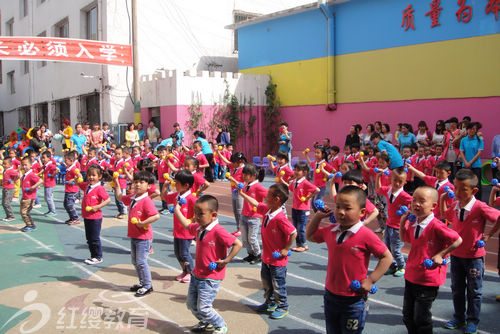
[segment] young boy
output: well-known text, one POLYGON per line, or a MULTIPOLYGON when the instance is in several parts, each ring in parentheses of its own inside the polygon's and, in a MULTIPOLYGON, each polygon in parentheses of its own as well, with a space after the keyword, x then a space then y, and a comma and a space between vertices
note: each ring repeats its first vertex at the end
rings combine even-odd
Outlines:
POLYGON ((385 196, 387 200, 388 213, 387 226, 384 237, 384 242, 391 252, 394 259, 390 268, 386 274, 389 275, 391 274, 396 277, 403 277, 405 272, 405 260, 401 252, 403 245, 399 237, 399 225, 400 218, 397 214, 397 211, 403 206, 409 206, 411 202, 412 198, 409 194, 404 191, 403 188, 407 178, 407 174, 402 167, 394 169, 390 172, 390 186, 381 186, 381 178, 382 170, 377 174, 375 187, 376 193, 385 196))
POLYGON ((28 232, 37 229, 30 214, 36 197, 37 188, 43 181, 35 174, 31 168, 32 167, 31 158, 27 156, 22 159, 21 164, 22 170, 24 171, 24 175, 22 176, 21 181, 22 197, 20 205, 20 210, 21 216, 26 226, 20 229, 23 232, 28 232))
POLYGON ((12 161, 10 157, 6 157, 3 161, 2 165, 3 167, 3 178, 2 205, 6 213, 6 217, 1 220, 5 222, 9 222, 15 220, 11 205, 12 199, 14 195, 15 189, 15 183, 19 177, 19 173, 17 169, 16 170, 12 164, 12 161))
POLYGON ((193 144, 193 151, 194 151, 192 156, 198 160, 199 162, 199 168, 198 168, 203 174, 205 169, 209 167, 209 163, 207 159, 203 153, 202 152, 202 145, 200 141, 195 141, 193 144))
POLYGON ((485 247, 478 247, 477 242, 484 239, 483 235, 487 221, 497 221, 500 215, 499 211, 478 200, 474 196, 478 191, 477 185, 479 181, 476 175, 470 169, 464 168, 457 172, 454 180, 456 200, 449 208, 446 204, 447 193, 443 193, 440 198, 441 211, 446 219, 452 223, 452 228, 463 238, 463 243, 451 253, 451 275, 454 310, 453 319, 444 324, 446 329, 456 329, 466 326, 465 333, 477 333, 482 297, 482 284, 484 272, 484 257, 486 253, 485 247), (467 313, 465 294, 467 290, 467 313))
MULTIPOLYGON (((170 171, 167 158, 167 151, 165 146, 162 145, 157 147, 158 159, 157 166, 158 180, 159 184, 160 192, 162 192, 166 181, 165 177, 170 171)), ((159 213, 167 215, 169 213, 168 208, 168 204, 162 199, 162 208, 159 213)), ((168 189, 168 184, 166 186, 168 189)))
MULTIPOLYGON (((167 193, 167 187, 163 187, 162 195, 161 198, 169 204, 175 204, 180 203, 182 215, 187 219, 192 219, 194 215, 194 205, 196 201, 196 197, 190 192, 194 182, 194 176, 188 170, 182 170, 175 174, 175 186, 176 192, 171 192, 167 193)), ((183 272, 174 279, 183 283, 189 283, 191 279, 191 272, 193 268, 193 261, 190 250, 191 241, 196 237, 185 229, 176 216, 174 216, 174 252, 183 272)))
POLYGON ((80 224, 79 219, 77 212, 75 208, 75 203, 77 196, 79 192, 79 187, 74 181, 74 180, 78 173, 76 155, 74 151, 64 153, 64 161, 66 165, 65 184, 64 207, 70 218, 64 222, 69 225, 75 225, 80 224))
MULTIPOLYGON (((119 186, 119 191, 122 196, 126 194, 127 181, 123 169, 125 163, 123 157, 123 148, 116 148, 114 152, 114 157, 113 155, 114 160, 112 169, 114 173, 118 173, 119 176, 116 182, 119 186)), ((115 203, 118 209, 118 213, 115 218, 122 219, 126 217, 127 210, 123 202, 118 199, 119 197, 117 192, 115 190, 115 203)))
MULTIPOLYGON (((414 167, 410 164, 406 164, 407 168, 413 172, 416 176, 424 181, 426 185, 434 188, 438 191, 438 195, 441 196, 444 192, 444 187, 447 186, 453 191, 455 186, 449 182, 448 178, 451 173, 451 165, 446 161, 440 161, 435 167, 436 173, 436 177, 427 175, 422 172, 414 167)), ((433 210, 435 219, 441 219, 441 217, 439 205, 436 205, 435 209, 433 210)), ((447 197, 447 205, 451 205, 454 199, 447 197)))
POLYGON ((341 189, 336 199, 335 219, 338 223, 319 228, 319 224, 324 217, 330 216, 333 212, 327 208, 323 211, 318 211, 306 228, 306 236, 309 241, 319 243, 326 243, 328 250, 327 276, 325 284, 324 309, 326 320, 327 333, 343 333, 349 331, 361 333, 364 327, 366 316, 366 309, 367 293, 372 289, 372 285, 381 278, 392 262, 392 257, 389 251, 382 241, 370 230, 361 223, 360 219, 365 215, 366 195, 363 190, 355 186, 346 186, 341 189), (379 260, 374 271, 367 277, 368 266, 371 253, 379 260), (361 283, 360 290, 354 291, 349 287, 354 279, 361 283))
POLYGON ((446 255, 458 247, 462 241, 458 234, 444 225, 435 217, 433 212, 438 205, 438 193, 434 187, 424 186, 416 189, 413 197, 410 210, 403 214, 400 221, 400 240, 411 244, 411 249, 408 255, 405 276, 405 289, 403 307, 403 319, 409 334, 432 333, 432 321, 431 306, 438 294, 439 286, 445 284, 447 268, 443 261, 446 255), (415 223, 407 222, 410 211, 417 217, 415 223), (423 264, 426 259, 432 260, 434 264, 430 268, 426 268, 423 264))
POLYGON ((43 164, 43 173, 44 197, 48 207, 48 212, 43 215, 47 216, 51 216, 56 215, 56 211, 53 198, 53 192, 55 188, 56 184, 56 176, 58 172, 58 169, 56 165, 52 160, 52 154, 48 151, 42 152, 41 160, 43 164))
POLYGON ((242 247, 242 243, 237 238, 226 231, 218 222, 218 202, 216 198, 210 195, 204 195, 197 200, 194 208, 195 222, 191 223, 182 213, 180 203, 176 204, 174 212, 182 226, 192 234, 196 236, 196 245, 195 265, 187 296, 187 307, 200 322, 192 328, 193 332, 211 331, 215 334, 223 334, 228 332, 224 319, 214 310, 212 305, 221 283, 225 276, 226 265, 235 257, 242 247), (229 246, 231 250, 228 255, 229 246))
POLYGON ((153 235, 153 231, 150 225, 159 219, 160 216, 152 200, 148 195, 148 190, 155 181, 154 176, 148 172, 142 171, 134 174, 133 191, 133 195, 122 195, 118 178, 114 178, 116 199, 129 207, 128 230, 127 237, 131 238, 131 254, 132 262, 138 274, 140 284, 131 287, 130 291, 135 292, 135 297, 141 297, 153 292, 151 273, 147 261, 148 254, 151 247, 153 235))
POLYGON ((257 208, 257 212, 263 215, 263 221, 261 231, 263 249, 262 258, 261 277, 264 289, 265 303, 257 307, 256 312, 272 312, 270 316, 273 319, 280 319, 284 317, 289 313, 288 309, 286 279, 286 266, 288 262, 288 253, 295 240, 297 235, 297 231, 287 218, 282 209, 283 204, 287 201, 289 192, 285 184, 281 183, 272 185, 269 190, 265 199, 265 203, 260 203, 255 199, 245 193, 240 188, 239 193, 249 204, 257 208), (278 257, 273 256, 275 251, 279 253, 278 257))

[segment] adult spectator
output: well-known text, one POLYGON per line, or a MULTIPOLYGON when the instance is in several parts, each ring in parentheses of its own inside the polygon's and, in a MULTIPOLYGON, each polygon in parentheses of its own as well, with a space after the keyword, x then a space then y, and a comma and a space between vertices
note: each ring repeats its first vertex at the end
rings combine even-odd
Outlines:
POLYGON ((446 128, 443 143, 443 149, 444 147, 443 155, 446 159, 452 166, 452 172, 449 178, 450 182, 453 182, 455 174, 460 167, 461 169, 461 164, 458 159, 460 153, 459 149, 460 135, 460 131, 457 126, 458 126, 458 120, 456 117, 452 117, 452 118, 446 121, 448 128, 446 128))
POLYGON ((230 142, 230 134, 221 126, 217 126, 217 134, 218 132, 216 139, 217 144, 226 145, 228 145, 230 142))
POLYGON ((348 145, 350 146, 355 143, 360 143, 360 139, 357 133, 357 130, 355 125, 351 125, 350 129, 350 133, 346 136, 345 144, 346 146, 348 145))
POLYGON ((125 144, 127 147, 131 147, 138 146, 139 136, 139 135, 136 129, 135 128, 135 124, 133 123, 129 123, 127 131, 125 133, 125 144))
POLYGON ((438 120, 436 123, 434 133, 433 131, 432 139, 432 143, 435 144, 440 144, 443 142, 445 134, 445 124, 443 120, 438 120))
POLYGON ((382 139, 387 142, 392 144, 393 138, 393 137, 390 131, 390 127, 389 124, 385 123, 384 123, 381 128, 381 132, 380 134, 382 139))
POLYGON ((184 140, 184 133, 180 128, 179 122, 178 124, 177 122, 173 124, 174 132, 175 130, 174 134, 178 137, 177 144, 179 147, 181 144, 184 140))
POLYGON ((416 138, 414 134, 410 132, 410 128, 409 124, 404 123, 406 124, 402 124, 401 128, 401 132, 398 139, 398 143, 401 150, 406 146, 407 146, 411 147, 413 144, 417 142, 416 138))
POLYGON ((160 136, 160 132, 156 126, 153 120, 149 120, 149 125, 146 131, 147 136, 152 147, 155 148, 158 144, 158 140, 160 136))
POLYGON ((375 128, 373 124, 368 124, 366 127, 366 133, 362 134, 361 138, 361 145, 364 146, 372 146, 371 139, 371 135, 375 132, 375 128))
POLYGON ((146 133, 143 128, 143 124, 142 123, 138 123, 137 127, 137 131, 139 136, 139 141, 143 141, 146 135, 146 133))
POLYGON ((431 135, 429 131, 428 132, 428 127, 425 121, 421 120, 418 124, 418 129, 415 133, 415 135, 416 139, 420 146, 421 145, 425 145, 430 143, 431 139, 431 135))
POLYGON ((380 134, 375 132, 371 137, 371 140, 374 145, 377 146, 378 150, 381 152, 385 151, 389 156, 390 162, 389 168, 392 169, 402 167, 404 166, 403 158, 395 146, 381 139, 380 134))
POLYGON ((492 143, 492 152, 491 157, 494 158, 499 156, 500 152, 500 134, 494 137, 492 143))
POLYGON ((374 124, 374 131, 377 133, 381 134, 382 132, 382 125, 384 125, 380 122, 382 121, 376 121, 374 124))
POLYGON ((111 143, 114 139, 114 135, 109 128, 109 124, 106 122, 105 121, 102 125, 103 139, 103 143, 107 144, 105 145, 110 145, 111 143))
POLYGON ((93 127, 91 134, 91 139, 90 141, 91 147, 96 148, 100 148, 102 145, 104 138, 103 132, 100 128, 99 123, 95 123, 94 122, 93 127))
POLYGON ((40 127, 41 132, 42 136, 42 140, 45 142, 45 146, 47 147, 51 147, 51 142, 53 135, 53 134, 48 128, 47 124, 45 123, 43 123, 40 127))
POLYGON ((467 130, 467 136, 463 138, 460 143, 460 157, 463 162, 462 167, 465 168, 471 169, 478 178, 478 186, 479 190, 475 196, 477 199, 481 199, 481 161, 480 157, 482 152, 484 149, 484 142, 482 138, 477 135, 477 132, 480 127, 480 124, 474 123, 468 123, 466 130, 467 130))
POLYGON ((277 151, 282 151, 287 153, 289 158, 289 164, 291 160, 291 152, 293 147, 292 144, 292 132, 288 131, 288 125, 285 121, 280 123, 279 131, 280 133, 278 138, 279 150, 277 151))
POLYGON ((78 122, 75 126, 75 130, 76 130, 75 134, 72 135, 71 139, 72 147, 80 154, 87 154, 86 148, 85 146, 87 142, 87 139, 83 132, 83 128, 81 124, 78 122))
POLYGON ((67 119, 63 119, 62 122, 62 126, 63 130, 58 131, 64 138, 63 144, 62 145, 63 149, 70 149, 71 145, 71 141, 70 140, 73 135, 73 129, 70 125, 70 121, 67 119))
POLYGON ((90 144, 91 138, 91 133, 90 124, 89 122, 85 122, 83 125, 83 129, 82 132, 85 136, 87 138, 87 142, 89 142, 90 144))
POLYGON ((31 132, 32 138, 30 141, 30 145, 34 152, 39 153, 42 149, 46 147, 45 142, 42 137, 42 133, 39 127, 34 127, 31 132))
POLYGON ((202 152, 205 156, 207 159, 209 163, 209 168, 205 168, 205 179, 210 182, 214 182, 213 170, 214 166, 213 151, 209 143, 206 139, 206 135, 201 131, 198 131, 198 130, 194 132, 195 141, 200 141, 202 146, 202 152))

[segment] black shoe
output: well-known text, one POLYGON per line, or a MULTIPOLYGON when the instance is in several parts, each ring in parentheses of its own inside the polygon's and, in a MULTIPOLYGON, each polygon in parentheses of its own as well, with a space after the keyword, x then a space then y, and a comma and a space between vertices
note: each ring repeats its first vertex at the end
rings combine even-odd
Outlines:
POLYGON ((254 257, 250 262, 250 264, 257 264, 261 262, 262 262, 261 255, 260 253, 259 255, 255 256, 254 257))
POLYGON ((244 258, 243 257, 243 261, 248 262, 252 261, 255 257, 253 254, 250 254, 244 258))
POLYGON ((143 287, 140 285, 135 284, 135 286, 134 284, 131 288, 130 286, 130 291, 135 292, 139 290, 139 289, 143 287))
POLYGON ((141 297, 146 295, 152 292, 153 291, 153 287, 147 289, 143 287, 140 287, 135 294, 136 297, 141 297))

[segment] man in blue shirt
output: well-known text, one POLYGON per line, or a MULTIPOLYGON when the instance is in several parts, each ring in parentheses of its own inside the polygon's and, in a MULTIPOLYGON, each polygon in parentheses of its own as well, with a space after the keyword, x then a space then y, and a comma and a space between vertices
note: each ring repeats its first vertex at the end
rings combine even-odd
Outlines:
POLYGON ((482 166, 480 157, 484 148, 484 140, 477 135, 477 123, 469 123, 467 126, 467 136, 461 139, 460 146, 460 157, 463 161, 462 165, 464 169, 465 168, 471 169, 478 178, 479 181, 477 186, 479 189, 475 196, 477 199, 481 199, 481 168, 482 166))
POLYGON ((214 166, 214 162, 213 151, 210 145, 206 139, 206 135, 201 131, 195 131, 194 133, 194 137, 196 137, 195 141, 200 141, 202 146, 202 152, 205 156, 207 159, 209 163, 209 168, 205 168, 205 179, 210 182, 214 182, 213 170, 214 166))
POLYGON ((407 124, 402 124, 401 129, 401 133, 398 138, 398 141, 401 151, 403 147, 407 146, 411 147, 413 144, 417 142, 416 138, 414 134, 409 132, 409 125, 407 124))
POLYGON ((184 140, 184 133, 180 128, 180 127, 179 123, 175 122, 173 126, 175 131, 174 134, 177 135, 178 139, 177 142, 177 144, 179 147, 184 140))
POLYGON ((397 149, 391 144, 381 139, 380 134, 375 132, 371 136, 371 142, 378 147, 380 152, 386 151, 389 157, 390 163, 389 168, 392 169, 403 167, 404 163, 401 155, 397 149))
POLYGON ((75 125, 76 134, 75 132, 70 139, 71 142, 79 154, 87 154, 85 146, 87 140, 86 136, 82 133, 82 125, 79 123, 75 125))

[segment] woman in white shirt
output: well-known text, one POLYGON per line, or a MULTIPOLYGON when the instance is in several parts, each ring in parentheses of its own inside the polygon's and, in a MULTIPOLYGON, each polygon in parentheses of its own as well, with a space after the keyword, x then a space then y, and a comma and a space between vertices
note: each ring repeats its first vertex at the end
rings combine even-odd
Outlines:
POLYGON ((381 128, 381 138, 385 141, 389 143, 392 143, 393 137, 391 133, 390 132, 390 128, 389 124, 385 123, 384 123, 381 128))
POLYGON ((433 133, 432 139, 432 143, 435 144, 440 144, 443 142, 445 134, 445 124, 443 120, 438 120, 436 123, 435 130, 433 133))

